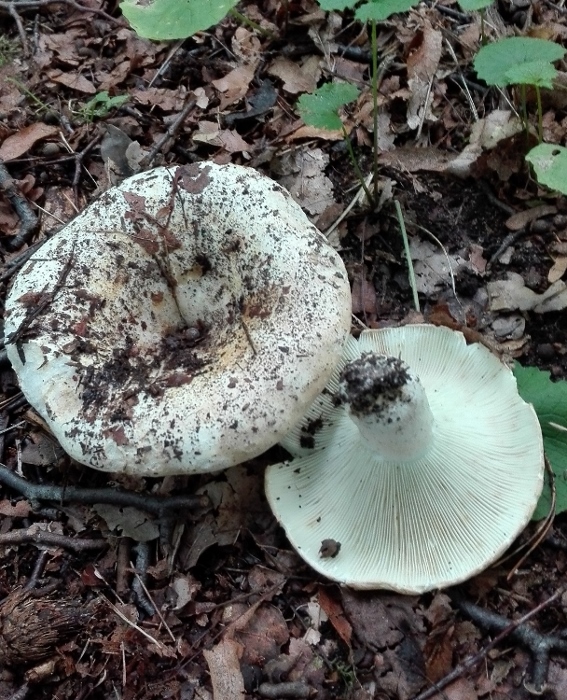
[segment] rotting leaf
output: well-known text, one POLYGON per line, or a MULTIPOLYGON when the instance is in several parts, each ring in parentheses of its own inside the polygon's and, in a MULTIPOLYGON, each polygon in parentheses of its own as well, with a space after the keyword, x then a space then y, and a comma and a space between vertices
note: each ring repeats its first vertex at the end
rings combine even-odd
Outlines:
POLYGON ((155 522, 148 517, 144 512, 132 507, 120 507, 108 504, 97 504, 92 507, 98 515, 104 519, 110 530, 120 530, 124 536, 129 537, 139 542, 145 542, 153 540, 159 537, 159 529, 155 522))
POLYGON ((239 657, 242 649, 240 644, 231 639, 223 638, 213 649, 202 652, 209 667, 213 689, 214 700, 241 700, 245 695, 244 681, 241 673, 239 657))

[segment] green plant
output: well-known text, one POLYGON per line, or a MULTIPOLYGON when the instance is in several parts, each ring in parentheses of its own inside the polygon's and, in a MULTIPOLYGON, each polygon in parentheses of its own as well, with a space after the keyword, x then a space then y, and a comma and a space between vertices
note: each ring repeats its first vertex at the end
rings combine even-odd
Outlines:
POLYGON ((121 106, 128 101, 129 97, 125 95, 119 95, 110 97, 108 91, 103 91, 98 93, 80 108, 77 112, 78 116, 84 121, 89 123, 98 118, 104 118, 114 109, 121 106))
POLYGON ((526 159, 532 166, 538 182, 553 190, 567 194, 567 148, 553 144, 541 143, 528 152, 526 159))
POLYGON ((0 67, 1 67, 11 62, 18 54, 19 50, 17 42, 6 36, 0 35, 0 67))
POLYGON ((459 4, 465 12, 478 11, 480 12, 480 16, 481 24, 480 22, 481 44, 484 45, 487 43, 485 32, 485 10, 492 4, 494 0, 459 0, 459 4))
POLYGON ((538 135, 540 144, 543 138, 541 91, 542 87, 551 89, 557 72, 552 64, 565 56, 566 49, 554 42, 548 40, 529 37, 508 37, 481 47, 474 60, 474 67, 479 77, 491 86, 505 87, 511 85, 520 85, 523 118, 527 131, 526 86, 532 86, 535 90, 537 103, 538 125, 538 135))
MULTIPOLYGON (((549 372, 542 371, 534 367, 526 367, 516 364, 514 370, 519 392, 522 398, 533 405, 538 417, 542 430, 545 452, 552 469, 555 478, 556 500, 555 510, 557 514, 567 510, 567 381, 552 382, 549 372)), ((550 486, 546 484, 533 517, 534 520, 540 520, 548 514, 552 503, 552 494, 550 486)))
POLYGON ((156 0, 146 3, 139 0, 123 0, 119 6, 124 15, 138 34, 142 37, 157 40, 167 40, 187 38, 220 22, 228 13, 232 13, 241 21, 251 24, 256 29, 260 28, 234 9, 239 0, 156 0))
POLYGON ((35 115, 51 111, 49 105, 42 101, 21 82, 15 78, 9 77, 5 79, 5 81, 14 84, 22 94, 23 94, 31 101, 33 105, 32 109, 35 115))
MULTIPOLYGON (((352 146, 337 112, 340 107, 357 98, 358 90, 347 92, 341 85, 327 84, 322 86, 309 96, 304 95, 298 102, 298 109, 305 123, 319 128, 342 129, 351 160, 358 178, 371 204, 377 203, 378 172, 378 52, 376 23, 386 19, 393 14, 407 11, 413 6, 418 4, 419 0, 366 0, 355 11, 355 18, 360 21, 370 23, 371 35, 371 85, 373 104, 373 193, 371 194, 356 160, 352 146), (326 116, 324 120, 319 120, 313 108, 318 104, 326 109, 326 116)), ((318 0, 322 9, 327 11, 353 9, 359 0, 318 0)))

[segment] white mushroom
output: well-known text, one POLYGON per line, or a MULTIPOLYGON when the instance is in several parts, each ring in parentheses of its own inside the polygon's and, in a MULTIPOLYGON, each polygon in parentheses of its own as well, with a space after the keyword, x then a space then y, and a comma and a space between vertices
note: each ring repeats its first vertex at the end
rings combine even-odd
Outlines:
POLYGON ((157 169, 134 176, 108 191, 33 254, 14 281, 7 300, 5 332, 8 352, 26 398, 43 416, 65 450, 79 462, 103 470, 156 476, 223 469, 260 454, 285 435, 323 388, 340 357, 350 324, 350 293, 344 264, 283 188, 253 170, 235 165, 203 164, 157 169))
POLYGON ((294 548, 312 567, 329 578, 360 589, 384 588, 404 593, 417 593, 454 584, 478 573, 497 559, 530 520, 542 488, 544 466, 542 436, 534 409, 520 398, 512 373, 481 344, 467 345, 461 333, 428 324, 364 331, 358 341, 351 338, 328 386, 282 444, 295 458, 268 468, 266 475, 267 497, 294 548))

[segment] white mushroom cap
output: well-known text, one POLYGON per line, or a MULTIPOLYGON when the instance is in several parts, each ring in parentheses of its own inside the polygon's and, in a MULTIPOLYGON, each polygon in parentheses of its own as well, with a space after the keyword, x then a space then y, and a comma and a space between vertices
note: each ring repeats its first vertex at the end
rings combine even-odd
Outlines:
POLYGON ((461 333, 428 324, 364 331, 358 341, 351 338, 328 386, 283 443, 295 459, 269 467, 266 474, 267 497, 294 548, 314 569, 332 579, 359 589, 381 588, 413 594, 458 583, 485 569, 504 552, 530 519, 542 490, 544 463, 541 431, 533 407, 520 399, 513 374, 481 344, 467 345, 461 333), (375 365, 373 378, 368 370, 367 364, 375 365))
POLYGON ((27 399, 45 419, 65 450, 77 461, 102 470, 156 476, 223 469, 260 454, 287 433, 321 391, 340 358, 350 324, 350 290, 343 262, 282 187, 249 168, 201 162, 197 165, 157 169, 134 176, 109 190, 38 250, 15 278, 7 299, 5 332, 8 354, 27 399))

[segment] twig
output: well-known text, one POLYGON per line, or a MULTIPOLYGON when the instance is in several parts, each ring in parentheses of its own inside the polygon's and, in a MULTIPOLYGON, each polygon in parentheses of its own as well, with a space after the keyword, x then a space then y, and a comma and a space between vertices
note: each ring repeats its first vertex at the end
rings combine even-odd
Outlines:
POLYGON ((13 2, 8 9, 9 14, 13 19, 16 25, 22 46, 23 53, 24 57, 29 57, 30 53, 29 47, 24 27, 21 18, 17 12, 13 2))
MULTIPOLYGON (((68 275, 73 266, 74 256, 72 252, 71 254, 63 267, 55 284, 51 292, 42 292, 41 298, 34 307, 26 309, 26 315, 20 324, 18 328, 5 339, 5 344, 17 343, 22 337, 36 318, 41 315, 46 308, 53 302, 57 294, 64 286, 68 275)), ((26 359, 22 356, 22 363, 26 359)))
POLYGON ((152 643, 156 645, 160 649, 167 649, 166 645, 161 642, 153 637, 142 628, 131 621, 109 600, 104 596, 102 596, 102 600, 104 600, 107 604, 114 612, 117 616, 129 626, 136 630, 140 633, 152 643))
POLYGON ((35 214, 24 196, 19 191, 13 179, 0 158, 0 190, 2 190, 14 208, 21 222, 20 230, 17 235, 10 238, 4 238, 4 244, 5 248, 10 251, 16 250, 29 241, 39 222, 38 218, 35 214))
POLYGON ((209 503, 207 498, 203 496, 188 495, 163 497, 146 495, 109 488, 85 488, 69 486, 65 487, 41 484, 33 484, 13 472, 0 462, 0 482, 22 494, 28 501, 38 501, 45 500, 59 503, 72 502, 87 504, 94 504, 103 503, 120 506, 137 508, 159 517, 172 512, 185 512, 207 507, 209 503))
POLYGON ((520 229, 509 234, 505 237, 496 251, 491 257, 487 263, 486 270, 490 270, 492 266, 496 263, 505 251, 509 247, 528 232, 527 227, 524 226, 520 229))
POLYGON ((46 549, 40 551, 32 572, 27 582, 26 581, 25 589, 34 589, 37 584, 39 579, 43 574, 49 553, 46 549))
POLYGON ((263 682, 258 688, 258 694, 264 698, 278 700, 283 700, 284 698, 297 699, 302 699, 309 698, 311 694, 311 687, 304 682, 300 681, 295 681, 291 682, 271 683, 263 682))
MULTIPOLYGON (((135 570, 135 579, 140 585, 147 599, 153 608, 151 613, 153 617, 154 612, 157 614, 167 633, 171 640, 175 643, 176 639, 163 615, 161 611, 152 598, 148 589, 144 582, 142 580, 139 574, 135 570)), ((146 573, 146 579, 147 577, 147 571, 146 573)))
POLYGON ((183 109, 173 123, 169 127, 166 132, 157 142, 152 148, 149 153, 142 158, 140 162, 140 167, 145 168, 150 166, 157 155, 169 139, 173 137, 181 126, 183 122, 195 106, 197 101, 193 98, 189 98, 183 109))
POLYGON ((34 10, 56 4, 61 4, 66 5, 80 12, 85 12, 95 14, 103 17, 107 20, 121 27, 127 26, 123 20, 117 19, 97 8, 91 8, 81 5, 73 0, 17 0, 17 2, 12 1, 0 0, 0 10, 4 10, 10 12, 11 8, 15 7, 19 10, 34 10))
POLYGON ((131 565, 134 570, 135 575, 132 583, 132 587, 138 606, 151 618, 156 611, 156 608, 147 594, 147 590, 145 586, 147 579, 147 571, 150 564, 150 550, 148 542, 138 542, 133 549, 136 555, 135 560, 135 564, 131 565))
POLYGON ((42 530, 36 524, 24 529, 13 530, 6 533, 0 534, 0 546, 5 545, 13 545, 29 543, 39 545, 56 546, 71 549, 78 552, 90 549, 99 549, 107 546, 107 541, 102 539, 84 539, 74 538, 63 535, 42 530))
POLYGON ((541 690, 545 683, 549 661, 550 652, 555 649, 567 652, 567 641, 553 635, 543 635, 532 628, 525 626, 527 622, 562 596, 567 588, 563 587, 559 589, 546 600, 517 620, 511 621, 504 617, 485 610, 469 602, 462 600, 456 592, 450 592, 450 596, 457 606, 474 621, 485 628, 499 631, 496 637, 481 649, 477 654, 470 656, 443 678, 436 682, 434 686, 414 697, 413 700, 426 700, 462 676, 486 658, 489 652, 507 637, 512 636, 525 645, 535 658, 534 670, 532 675, 533 685, 541 690))

